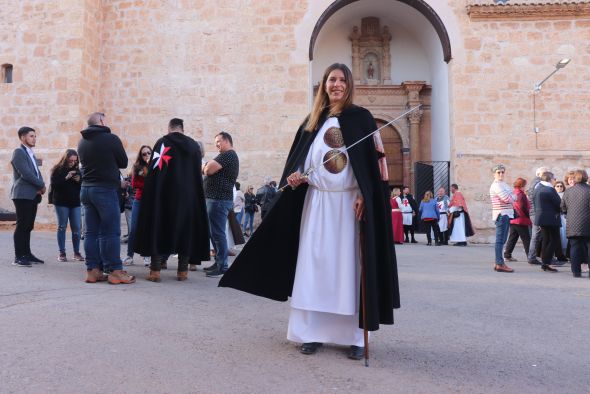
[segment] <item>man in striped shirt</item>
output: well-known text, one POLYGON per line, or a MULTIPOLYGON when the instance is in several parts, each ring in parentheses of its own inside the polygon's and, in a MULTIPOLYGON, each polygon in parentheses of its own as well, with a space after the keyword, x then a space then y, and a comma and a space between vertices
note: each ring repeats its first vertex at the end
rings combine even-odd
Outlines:
POLYGON ((510 221, 514 216, 513 202, 515 201, 515 197, 512 193, 512 189, 508 184, 504 182, 505 168, 502 164, 497 164, 492 169, 494 176, 494 181, 491 185, 489 190, 492 207, 492 218, 495 222, 496 230, 495 253, 495 263, 494 270, 497 272, 503 272, 510 273, 515 271, 506 265, 503 258, 503 248, 508 236, 510 221))

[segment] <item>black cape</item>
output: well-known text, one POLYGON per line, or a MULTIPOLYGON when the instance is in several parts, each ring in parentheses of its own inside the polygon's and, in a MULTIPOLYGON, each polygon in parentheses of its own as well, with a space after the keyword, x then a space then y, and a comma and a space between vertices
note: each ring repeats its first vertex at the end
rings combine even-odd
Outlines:
POLYGON ((134 251, 144 256, 150 256, 176 253, 190 257, 190 262, 196 264, 210 259, 209 240, 209 227, 201 171, 202 156, 198 144, 191 138, 181 133, 175 132, 166 135, 158 140, 154 146, 142 195, 134 251))
MULTIPOLYGON (((471 222, 469 213, 466 211, 456 212, 458 213, 463 213, 464 215, 464 219, 465 235, 466 237, 470 237, 474 235, 475 233, 471 222)), ((448 234, 452 234, 454 226, 455 221, 454 218, 454 212, 453 215, 450 215, 450 219, 448 225, 448 234)))
MULTIPOLYGON (((297 260, 302 209, 307 188, 305 183, 294 190, 287 188, 276 197, 272 208, 219 283, 220 287, 230 287, 253 294, 280 301, 286 301, 292 292, 297 260)), ((400 308, 398 277, 390 215, 391 209, 378 166, 378 158, 373 139, 369 138, 348 151, 352 168, 365 201, 365 212, 366 220, 362 222, 365 240, 364 254, 366 265, 366 315, 367 329, 373 331, 378 329, 380 324, 393 324, 393 308, 400 308)), ((338 116, 345 144, 349 146, 376 129, 376 123, 368 110, 352 105, 338 116)), ((287 176, 302 166, 318 130, 307 132, 300 126, 289 154, 280 185, 285 185, 287 176)), ((359 315, 359 327, 364 329, 362 311, 359 315)), ((337 230, 338 218, 334 218, 334 229, 337 230)))

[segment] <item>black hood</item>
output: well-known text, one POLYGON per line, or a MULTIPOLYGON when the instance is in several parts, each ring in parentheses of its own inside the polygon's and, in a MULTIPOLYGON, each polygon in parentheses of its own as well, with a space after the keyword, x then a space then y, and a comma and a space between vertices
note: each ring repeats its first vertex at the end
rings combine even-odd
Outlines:
POLYGON ((192 152, 194 148, 190 144, 195 142, 193 139, 180 132, 173 132, 164 136, 163 139, 169 144, 174 146, 175 148, 184 152, 192 152))
POLYGON ((85 139, 92 139, 96 137, 98 135, 111 133, 111 131, 109 127, 100 125, 92 125, 81 131, 82 137, 85 139))

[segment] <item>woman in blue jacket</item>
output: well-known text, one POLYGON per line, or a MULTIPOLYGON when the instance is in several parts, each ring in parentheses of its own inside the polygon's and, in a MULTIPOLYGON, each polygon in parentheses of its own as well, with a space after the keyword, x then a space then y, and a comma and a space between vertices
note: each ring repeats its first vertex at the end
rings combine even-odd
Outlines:
POLYGON ((424 230, 426 231, 427 241, 428 241, 427 246, 432 246, 431 231, 432 229, 434 232, 435 245, 440 247, 441 243, 438 242, 439 238, 440 229, 439 231, 438 221, 440 218, 440 214, 438 209, 436 200, 433 197, 433 193, 430 191, 426 191, 423 199, 420 204, 419 211, 420 218, 422 222, 424 230))

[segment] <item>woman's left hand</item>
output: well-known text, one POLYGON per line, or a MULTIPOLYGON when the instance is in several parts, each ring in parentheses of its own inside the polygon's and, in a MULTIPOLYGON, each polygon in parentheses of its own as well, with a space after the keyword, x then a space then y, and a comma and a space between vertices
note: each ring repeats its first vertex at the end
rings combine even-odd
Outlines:
POLYGON ((364 199, 361 195, 355 200, 353 208, 355 212, 355 215, 356 219, 360 221, 364 219, 364 212, 365 208, 364 199))

